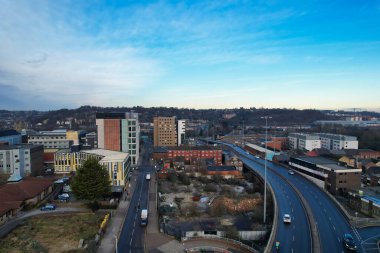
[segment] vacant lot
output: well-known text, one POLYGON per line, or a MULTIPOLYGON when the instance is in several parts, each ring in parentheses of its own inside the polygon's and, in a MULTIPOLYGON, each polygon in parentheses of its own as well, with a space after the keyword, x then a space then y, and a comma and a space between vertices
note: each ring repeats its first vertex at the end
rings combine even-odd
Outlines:
POLYGON ((39 253, 46 252, 68 252, 72 253, 77 252, 85 252, 82 250, 78 250, 78 244, 80 239, 85 239, 85 243, 94 238, 99 227, 102 217, 96 214, 90 213, 83 213, 85 214, 49 215, 36 217, 26 220, 24 225, 21 226, 16 229, 5 238, 0 241, 0 252, 14 253, 33 252, 39 253))

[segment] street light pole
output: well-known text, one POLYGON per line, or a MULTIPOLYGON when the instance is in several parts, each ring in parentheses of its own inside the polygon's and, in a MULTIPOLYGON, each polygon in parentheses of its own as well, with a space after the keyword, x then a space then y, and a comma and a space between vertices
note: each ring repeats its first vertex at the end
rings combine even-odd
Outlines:
POLYGON ((264 118, 266 123, 265 141, 265 150, 264 165, 265 169, 264 170, 264 213, 263 222, 265 225, 266 221, 266 210, 267 200, 266 202, 267 196, 267 176, 267 130, 268 126, 267 122, 268 118, 272 118, 268 116, 264 116, 266 117, 262 117, 260 118, 264 118))
POLYGON ((116 253, 118 253, 118 240, 116 235, 114 235, 116 246, 116 253))

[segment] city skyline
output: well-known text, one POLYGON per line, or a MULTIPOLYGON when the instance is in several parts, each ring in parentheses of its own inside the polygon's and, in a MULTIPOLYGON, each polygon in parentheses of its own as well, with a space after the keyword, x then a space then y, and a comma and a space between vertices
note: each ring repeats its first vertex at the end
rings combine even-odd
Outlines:
POLYGON ((101 1, 94 4, 84 1, 12 1, 0 0, 2 21, 0 25, 0 109, 21 110, 45 110, 63 108, 76 108, 82 105, 107 106, 139 106, 150 107, 161 106, 185 108, 231 108, 244 107, 334 109, 357 108, 380 111, 378 102, 380 69, 380 34, 376 31, 380 25, 380 2, 334 1, 293 2, 269 1, 193 1, 177 3, 166 1, 135 3, 120 1, 109 3, 101 1))

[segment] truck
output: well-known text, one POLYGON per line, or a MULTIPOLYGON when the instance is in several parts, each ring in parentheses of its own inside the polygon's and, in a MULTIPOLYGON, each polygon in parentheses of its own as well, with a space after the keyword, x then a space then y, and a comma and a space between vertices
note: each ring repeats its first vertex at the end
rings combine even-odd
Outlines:
POLYGON ((150 180, 151 178, 150 173, 146 174, 146 180, 150 180))
POLYGON ((142 209, 141 212, 141 218, 140 225, 143 226, 147 226, 148 220, 148 210, 146 209, 142 209))

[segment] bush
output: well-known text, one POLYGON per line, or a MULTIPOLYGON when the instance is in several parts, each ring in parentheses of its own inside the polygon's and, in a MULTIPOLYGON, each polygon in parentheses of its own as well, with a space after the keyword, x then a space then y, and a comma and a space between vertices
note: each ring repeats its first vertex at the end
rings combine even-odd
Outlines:
POLYGON ((89 202, 86 204, 88 208, 90 208, 93 212, 98 210, 100 207, 101 206, 99 202, 97 201, 91 201, 93 202, 89 202))
POLYGON ((207 184, 204 188, 204 191, 209 192, 216 192, 217 190, 217 188, 215 184, 212 184, 211 183, 207 184))
POLYGON ((179 173, 179 180, 185 185, 189 185, 191 184, 191 180, 190 179, 185 173, 181 173, 180 175, 179 173))
POLYGON ((210 180, 206 177, 198 177, 198 181, 204 184, 206 184, 210 182, 210 180))
POLYGON ((172 171, 171 170, 168 174, 168 180, 173 183, 176 183, 178 179, 178 176, 177 178, 176 172, 172 171))

